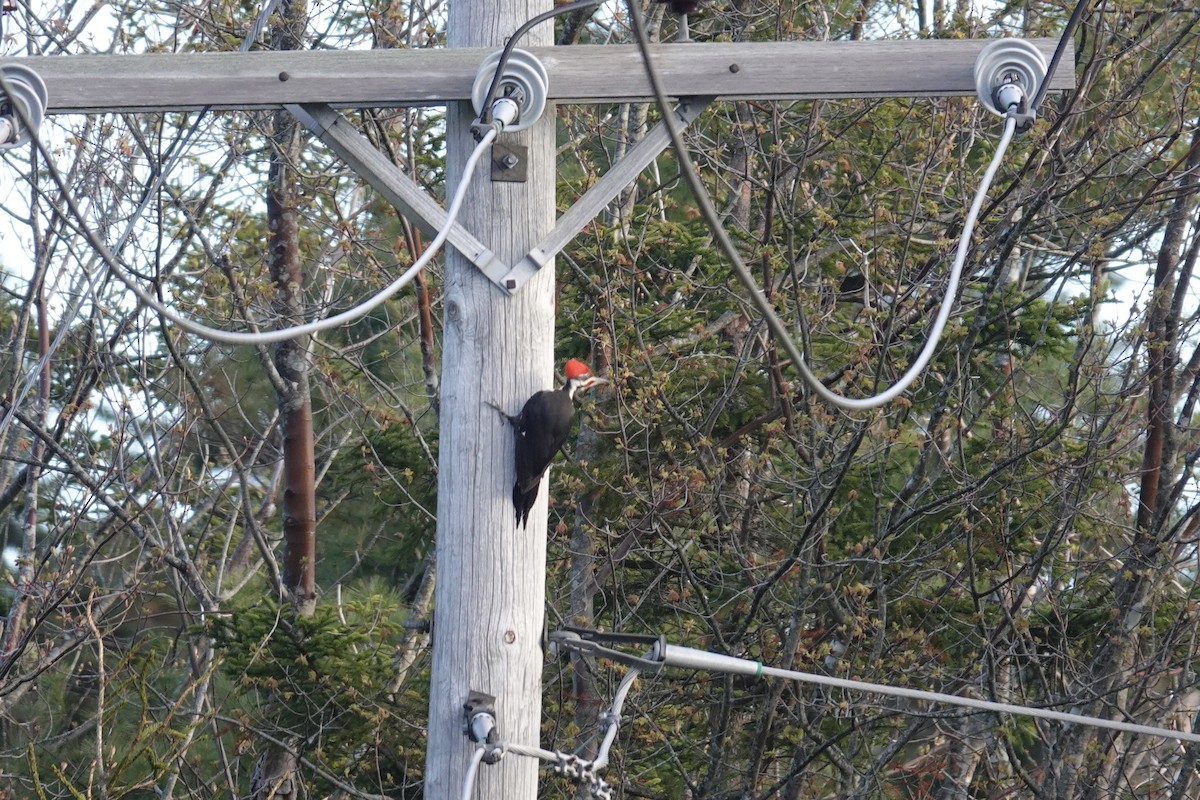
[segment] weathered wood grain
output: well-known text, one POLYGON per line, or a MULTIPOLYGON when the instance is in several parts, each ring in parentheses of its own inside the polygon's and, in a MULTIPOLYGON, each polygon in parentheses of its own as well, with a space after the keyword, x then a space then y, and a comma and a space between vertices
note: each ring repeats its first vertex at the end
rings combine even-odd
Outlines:
MULTIPOLYGON (((447 49, 59 56, 13 59, 34 68, 46 81, 50 98, 48 113, 268 108, 284 104, 325 103, 340 108, 376 106, 435 106, 469 98, 478 65, 492 49, 447 49)), ((973 63, 978 52, 989 40, 927 40, 915 41, 722 43, 656 44, 653 57, 670 95, 771 99, 969 95, 974 93, 973 63)), ((550 100, 568 103, 643 100, 651 96, 636 46, 529 47, 544 63, 550 75, 550 100)), ((1069 49, 1051 85, 1053 91, 1074 88, 1073 55, 1069 49)), ((1031 40, 1049 59, 1057 40, 1031 40)))

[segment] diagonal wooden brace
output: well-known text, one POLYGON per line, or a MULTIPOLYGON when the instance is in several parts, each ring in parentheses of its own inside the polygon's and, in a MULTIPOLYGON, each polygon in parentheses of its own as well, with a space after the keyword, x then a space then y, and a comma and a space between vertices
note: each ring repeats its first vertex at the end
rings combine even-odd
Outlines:
MULTIPOLYGON (((447 212, 425 192, 423 188, 396 166, 339 113, 326 104, 287 104, 283 106, 352 168, 359 175, 431 238, 444 228, 448 217, 447 212)), ((493 252, 455 221, 447 236, 447 242, 460 252, 494 282, 500 285, 510 269, 493 252)))
MULTIPOLYGON (((665 126, 660 122, 561 216, 550 233, 511 269, 496 257, 493 252, 457 223, 451 227, 447 240, 497 285, 509 293, 514 293, 565 246, 590 222, 671 143, 665 126)), ((326 104, 285 104, 286 109, 336 153, 359 175, 431 237, 445 225, 448 215, 424 190, 383 155, 339 113, 326 104)), ((712 98, 688 98, 681 101, 675 112, 679 124, 685 128, 712 102, 712 98)))
MULTIPOLYGON (((665 124, 660 122, 616 163, 559 218, 551 232, 530 250, 505 277, 502 286, 511 293, 515 292, 564 247, 633 181, 671 142, 665 124)), ((715 99, 710 97, 682 98, 674 113, 681 129, 685 129, 715 99)))

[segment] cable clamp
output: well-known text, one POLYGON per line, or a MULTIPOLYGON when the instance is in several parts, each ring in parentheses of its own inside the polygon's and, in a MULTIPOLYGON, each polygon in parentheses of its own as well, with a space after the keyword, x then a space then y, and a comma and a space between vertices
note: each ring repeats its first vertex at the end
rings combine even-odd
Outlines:
POLYGON ((580 780, 584 775, 585 770, 583 764, 587 762, 582 762, 578 756, 560 751, 555 751, 556 762, 552 770, 557 774, 563 776, 575 781, 580 780))
POLYGON ((612 800, 612 788, 596 772, 594 762, 560 751, 555 751, 556 762, 552 768, 553 772, 579 784, 586 784, 592 796, 601 800, 612 800))
POLYGON ((485 122, 481 120, 476 120, 470 126, 470 131, 474 139, 477 143, 482 141, 487 134, 494 130, 498 133, 503 132, 503 125, 498 122, 485 122))
POLYGON ((588 656, 600 657, 653 674, 660 672, 664 665, 663 658, 666 648, 665 637, 661 635, 641 634, 611 633, 581 628, 567 627, 550 633, 548 638, 551 648, 560 648, 588 656), (652 647, 647 656, 638 656, 615 648, 609 645, 642 645, 652 647))
POLYGON ((503 755, 503 748, 496 748, 497 738, 497 719, 495 709, 495 697, 481 692, 471 691, 464 706, 463 731, 472 742, 487 747, 483 760, 486 764, 495 764, 503 755))
POLYGON ((1023 103, 1020 109, 1011 110, 1005 114, 1007 117, 1011 117, 1016 120, 1016 131, 1020 133, 1027 132, 1033 125, 1036 121, 1036 113, 1025 110, 1026 104, 1023 103))
POLYGON ((483 745, 485 752, 482 761, 487 764, 493 765, 501 761, 508 751, 506 746, 503 742, 483 745))

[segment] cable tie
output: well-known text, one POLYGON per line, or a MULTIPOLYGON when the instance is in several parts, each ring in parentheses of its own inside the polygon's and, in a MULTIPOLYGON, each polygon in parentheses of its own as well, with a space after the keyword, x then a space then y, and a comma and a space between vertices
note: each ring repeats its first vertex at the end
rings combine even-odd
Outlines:
POLYGON ((612 796, 612 789, 610 785, 601 778, 596 777, 589 788, 593 797, 599 800, 611 800, 612 796))
POLYGON ((1016 123, 1016 132, 1023 133, 1028 131, 1036 121, 1036 110, 1032 109, 1023 98, 1019 105, 1010 106, 1005 113, 1005 117, 1013 119, 1016 123))

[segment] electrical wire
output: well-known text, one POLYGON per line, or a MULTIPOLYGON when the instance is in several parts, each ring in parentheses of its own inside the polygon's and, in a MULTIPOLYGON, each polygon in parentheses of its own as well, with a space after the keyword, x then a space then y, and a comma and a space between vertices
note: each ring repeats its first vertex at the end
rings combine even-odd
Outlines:
MULTIPOLYGON (((33 130, 30 139, 46 161, 48 171, 85 236, 113 274, 143 303, 172 323, 193 334, 212 341, 232 345, 266 345, 327 330, 352 322, 381 305, 412 280, 439 251, 455 221, 478 163, 487 147, 495 138, 498 132, 492 129, 479 141, 467 161, 459 184, 448 208, 446 223, 413 264, 388 286, 367 300, 350 309, 329 317, 295 326, 271 331, 236 332, 206 326, 174 312, 143 288, 137 280, 122 269, 113 253, 96 233, 90 228, 61 175, 51 160, 49 153, 33 130)), ((170 170, 164 168, 147 196, 148 201, 170 170)), ((198 118, 189 133, 176 149, 176 159, 200 122, 198 118)), ((268 14, 274 3, 268 3, 259 18, 261 22, 268 14)), ((22 109, 16 109, 26 129, 30 127, 22 109)), ((0 88, 9 94, 7 82, 0 74, 0 88)), ((252 41, 256 25, 243 43, 252 41)))
POLYGON ((240 52, 249 52, 253 44, 261 35, 270 17, 274 12, 279 0, 269 0, 263 6, 261 10, 244 39, 240 48, 240 52))
POLYGON ((1079 0, 1076 5, 1069 19, 1049 64, 1046 75, 1029 106, 1029 114, 1034 115, 1044 99, 1067 44, 1087 5, 1087 0, 1079 0))
MULTIPOLYGON (((595 794, 596 788, 607 786, 598 774, 609 762, 608 755, 618 733, 622 709, 628 694, 641 671, 637 666, 631 666, 618 686, 610 709, 600 714, 600 721, 606 725, 603 740, 594 759, 590 760, 578 756, 531 746, 502 742, 479 745, 473 755, 464 779, 462 800, 469 800, 479 763, 488 753, 498 759, 509 752, 554 763, 558 772, 575 780, 589 781, 595 794)), ((656 646, 647 654, 646 659, 661 655, 656 646)))
MULTIPOLYGON (((44 355, 33 365, 21 386, 13 396, 13 403, 8 412, 0 423, 0 437, 12 423, 13 413, 22 403, 37 381, 44 364, 54 357, 64 340, 72 331, 71 324, 77 317, 87 298, 94 295, 100 274, 88 275, 87 290, 74 299, 57 323, 58 332, 44 355)), ((196 134, 207 111, 207 107, 200 111, 192 125, 167 156, 167 160, 147 189, 141 201, 128 220, 122 234, 118 237, 114 249, 119 252, 133 235, 136 225, 196 134)), ((30 132, 31 143, 49 164, 49 157, 23 110, 13 103, 15 113, 25 129, 30 132)), ((11 86, 0 73, 0 92, 7 96, 12 96, 11 86)))
POLYGON ((232 345, 266 345, 335 328, 358 319, 384 303, 410 282, 437 254, 454 224, 476 168, 486 149, 499 133, 492 128, 478 143, 467 160, 462 177, 448 208, 446 222, 423 252, 407 270, 386 287, 367 300, 343 312, 314 321, 286 328, 262 332, 235 332, 209 327, 177 314, 159 302, 113 262, 108 262, 110 269, 140 300, 173 323, 191 333, 209 340, 232 345))
POLYGON ((461 796, 461 800, 471 800, 473 789, 480 763, 490 754, 498 759, 508 753, 534 758, 544 761, 557 763, 567 756, 564 754, 551 751, 539 747, 510 743, 501 742, 493 744, 478 744, 473 752, 464 778, 461 796))
MULTIPOLYGON (((1069 724, 1095 727, 1164 739, 1200 743, 1200 734, 1037 707, 1005 703, 896 686, 866 682, 767 666, 757 661, 675 645, 669 645, 660 639, 662 646, 657 646, 644 658, 658 661, 665 667, 749 676, 756 678, 775 678, 871 694, 888 696, 1009 715, 1031 717, 1069 724)), ((601 717, 607 717, 608 729, 597 757, 591 761, 538 747, 507 743, 480 745, 474 753, 464 781, 462 800, 469 800, 479 762, 489 753, 500 757, 509 752, 558 764, 559 771, 576 779, 590 780, 595 785, 604 785, 597 773, 608 764, 608 751, 615 737, 621 710, 631 686, 642 670, 632 665, 615 693, 611 709, 601 717)), ((561 647, 572 648, 572 638, 555 638, 561 647)), ((601 649, 592 655, 613 658, 601 649)))
POLYGON ((902 687, 864 682, 766 666, 760 662, 676 645, 666 645, 659 657, 664 666, 759 677, 772 677, 868 693, 872 693, 1014 715, 1027 716, 1067 723, 1098 727, 1168 739, 1200 743, 1200 734, 1035 707, 997 702, 902 687))
POLYGON ((533 758, 554 764, 555 772, 579 783, 588 785, 594 797, 611 798, 611 787, 596 773, 600 766, 597 761, 590 761, 578 756, 559 751, 551 751, 540 747, 508 742, 498 742, 489 744, 480 744, 473 754, 464 778, 463 787, 461 796, 462 800, 470 800, 474 785, 479 761, 491 759, 488 763, 495 763, 508 753, 533 758))
POLYGON ((501 53, 478 120, 485 124, 490 124, 492 110, 504 71, 510 58, 511 52, 519 41, 529 30, 545 21, 569 12, 590 6, 600 5, 606 0, 580 0, 569 4, 553 8, 532 18, 520 26, 507 41, 501 53))
POLYGON ((1189 732, 1065 712, 1042 708, 1018 705, 900 687, 877 684, 764 666, 760 666, 759 675, 862 692, 873 693, 1006 714, 1032 717, 1071 724, 1102 728, 1166 739, 1200 743, 1200 734, 1189 732))
MULTIPOLYGON (((200 110, 191 126, 176 143, 128 220, 124 231, 118 238, 112 250, 119 253, 135 232, 135 227, 191 143, 212 106, 206 106, 200 110)), ((14 411, 24 402, 45 363, 56 355, 65 337, 71 333, 71 324, 78 315, 87 297, 94 294, 99 277, 99 273, 89 276, 87 291, 78 295, 59 320, 58 326, 59 330, 47 351, 30 370, 22 386, 14 395, 12 405, 0 424, 0 437, 12 423, 14 411)), ((241 52, 248 52, 279 0, 268 0, 241 45, 241 52)), ((17 116, 31 133, 31 139, 36 151, 40 152, 50 166, 49 157, 25 115, 18 109, 17 116)), ((0 74, 0 90, 7 96, 12 96, 9 85, 0 74)), ((62 182, 58 182, 61 191, 62 182)))
POLYGON ((471 759, 464 777, 463 788, 460 796, 462 800, 471 800, 475 780, 479 766, 483 759, 486 752, 486 745, 478 745, 471 755, 471 759))
POLYGON ((604 738, 592 763, 592 768, 597 771, 607 766, 609 760, 608 754, 615 739, 619 728, 620 717, 624 702, 634 682, 641 672, 637 667, 631 667, 619 685, 614 697, 611 709, 603 716, 607 726, 604 738))
POLYGON ((491 744, 479 744, 473 753, 464 777, 461 800, 470 800, 480 762, 489 754, 497 760, 508 752, 556 764, 558 772, 574 779, 590 781, 593 786, 605 785, 598 773, 609 763, 608 754, 617 734, 623 704, 634 682, 640 673, 638 668, 631 666, 619 685, 610 709, 601 715, 601 720, 606 723, 605 736, 595 758, 589 761, 578 756, 515 743, 499 742, 491 744))
POLYGON ((1016 119, 1009 115, 1000 142, 964 222, 964 230, 948 280, 945 295, 925 344, 917 358, 901 378, 888 389, 868 398, 849 398, 829 390, 809 368, 803 354, 749 271, 724 227, 701 179, 693 167, 658 74, 650 58, 649 45, 640 9, 635 0, 628 3, 634 32, 642 55, 643 64, 679 162, 680 169, 694 196, 700 211, 718 244, 778 343, 783 346, 797 371, 814 392, 832 405, 852 411, 871 410, 889 402, 904 392, 927 366, 937 346, 952 309, 978 212, 1003 155, 1015 131, 1016 119))
MULTIPOLYGON (((660 638, 661 646, 656 646, 644 659, 659 662, 663 667, 747 676, 753 678, 770 677, 866 693, 884 695, 1005 714, 1034 717, 1053 721, 1108 729, 1166 739, 1200 743, 1200 733, 1196 733, 1023 705, 1011 704, 882 684, 871 683, 767 666, 758 661, 671 644, 660 638)), ((551 633, 551 639, 563 648, 590 653, 597 657, 617 660, 613 651, 604 649, 584 650, 572 631, 551 633)), ((630 680, 627 676, 614 703, 614 713, 618 713, 624 698, 622 691, 630 680)), ((630 675, 639 672, 639 667, 630 667, 630 675)))
MULTIPOLYGON (((193 334, 212 341, 232 345, 266 345, 334 328, 359 318, 385 302, 414 278, 438 252, 455 221, 477 165, 487 147, 498 133, 493 129, 481 139, 467 160, 462 177, 447 211, 447 221, 419 258, 398 278, 371 298, 350 309, 332 316, 296 326, 264 332, 236 332, 209 327, 174 312, 140 286, 136 278, 127 274, 119 265, 116 258, 96 232, 90 228, 61 175, 50 159, 50 155, 35 134, 32 140, 45 159, 49 173, 61 192, 70 212, 93 248, 98 252, 111 272, 142 302, 172 323, 193 334)), ((4 80, 0 75, 0 88, 4 88, 4 80)))

